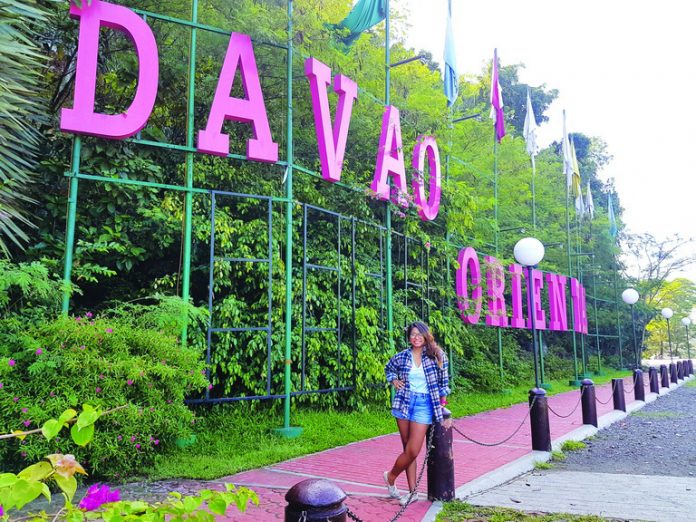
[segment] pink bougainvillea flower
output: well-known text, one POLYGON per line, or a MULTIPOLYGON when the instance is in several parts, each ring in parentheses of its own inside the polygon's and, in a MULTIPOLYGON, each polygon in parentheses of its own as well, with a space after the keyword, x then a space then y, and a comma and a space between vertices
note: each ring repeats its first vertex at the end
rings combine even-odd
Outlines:
POLYGON ((86 348, 86 346, 85 345, 81 345, 80 348, 80 350, 85 350, 86 348))
POLYGON ((0 505, 0 517, 4 516, 4 511, 2 505, 0 505))
POLYGON ((118 435, 117 438, 118 441, 121 441, 123 437, 120 435, 118 435))
POLYGON ((23 451, 22 450, 21 455, 24 459, 25 458, 27 457, 27 453, 23 451))
POLYGON ((13 359, 9 359, 8 364, 10 367, 14 367, 16 365, 16 361, 13 359))
POLYGON ((153 441, 154 445, 158 445, 160 443, 159 439, 156 439, 153 441))
POLYGON ((15 397, 17 396, 13 397, 13 401, 16 402, 20 401, 19 400, 19 397, 15 397))
POLYGON ((94 317, 92 316, 94 315, 90 312, 87 312, 85 315, 85 317, 90 318, 94 317))
POLYGON ((136 442, 135 447, 138 451, 139 450, 141 446, 138 442, 137 444, 136 442))
POLYGON ((136 436, 132 436, 130 440, 132 441, 130 442, 135 442, 136 440, 136 436))
POLYGON ((46 458, 50 461, 54 468, 56 473, 66 478, 72 477, 76 473, 87 475, 85 470, 72 454, 66 454, 64 455, 59 453, 57 454, 48 455, 46 458))
POLYGON ((41 355, 43 352, 42 348, 38 348, 35 353, 37 354, 35 355, 41 355))
POLYGON ((95 392, 97 393, 99 393, 103 390, 99 387, 96 387, 95 392))
POLYGON ((22 413, 26 413, 28 412, 28 408, 24 407, 26 408, 22 408, 21 411, 22 413))
POLYGON ((1 390, 4 386, 2 382, 0 382, 0 388, 1 390))
POLYGON ((133 386, 134 381, 130 379, 127 380, 127 385, 131 386, 132 384, 133 386))
POLYGON ((208 390, 212 390, 213 389, 213 385, 211 384, 208 385, 208 390))
POLYGON ((105 378, 104 374, 100 374, 99 377, 100 379, 104 379, 105 378))
POLYGON ((112 333, 113 331, 113 329, 111 328, 106 328, 105 332, 108 333, 112 333))
POLYGON ((24 423, 25 427, 29 427, 31 425, 31 421, 29 420, 25 420, 24 422, 23 420, 23 425, 24 423))
POLYGON ((116 489, 112 490, 105 484, 95 484, 89 488, 86 494, 78 505, 79 508, 86 511, 93 511, 105 504, 120 501, 120 491, 116 489))
POLYGON ((77 322, 80 322, 82 319, 83 318, 79 316, 75 318, 76 323, 77 322))

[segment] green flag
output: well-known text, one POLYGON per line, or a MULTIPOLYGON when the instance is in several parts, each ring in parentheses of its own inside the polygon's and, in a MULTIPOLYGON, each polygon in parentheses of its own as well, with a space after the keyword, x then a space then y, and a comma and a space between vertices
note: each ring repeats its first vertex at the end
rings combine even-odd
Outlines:
POLYGON ((341 39, 347 46, 351 46, 359 37, 365 31, 380 22, 386 18, 386 0, 359 0, 344 20, 334 26, 338 29, 347 29, 350 33, 341 39))
POLYGON ((609 226, 610 224, 609 232, 612 237, 616 238, 618 231, 616 220, 613 208, 611 193, 610 192, 608 199, 608 208, 609 226))

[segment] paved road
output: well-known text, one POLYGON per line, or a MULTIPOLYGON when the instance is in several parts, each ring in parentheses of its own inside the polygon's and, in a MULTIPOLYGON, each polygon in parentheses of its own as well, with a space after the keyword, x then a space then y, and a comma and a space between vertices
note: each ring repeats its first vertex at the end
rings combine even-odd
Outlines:
POLYGON ((696 520, 696 411, 696 387, 682 386, 619 422, 599 432, 588 444, 586 449, 568 454, 567 461, 556 464, 552 470, 532 472, 501 486, 471 497, 467 501, 477 505, 501 506, 533 511, 592 514, 625 520, 677 521, 696 520))

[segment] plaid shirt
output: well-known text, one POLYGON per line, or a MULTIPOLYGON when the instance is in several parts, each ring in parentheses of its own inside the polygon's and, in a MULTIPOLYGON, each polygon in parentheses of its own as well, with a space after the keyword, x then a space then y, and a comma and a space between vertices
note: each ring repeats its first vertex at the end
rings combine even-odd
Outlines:
MULTIPOLYGON (((408 415, 410 399, 409 374, 413 364, 412 352, 410 348, 394 354, 385 367, 386 380, 390 383, 396 379, 403 381, 405 386, 396 391, 392 405, 393 409, 399 410, 408 415)), ((434 411, 434 417, 437 422, 443 422, 442 408, 440 398, 446 396, 450 393, 448 371, 448 360, 443 351, 443 368, 439 367, 436 360, 426 356, 421 357, 427 385, 434 411)))

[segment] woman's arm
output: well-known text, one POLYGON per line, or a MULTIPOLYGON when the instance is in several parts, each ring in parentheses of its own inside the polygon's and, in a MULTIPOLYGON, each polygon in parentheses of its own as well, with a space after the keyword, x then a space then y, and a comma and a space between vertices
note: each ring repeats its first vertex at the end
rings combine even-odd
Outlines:
POLYGON ((446 355, 443 350, 443 364, 441 368, 438 367, 438 378, 439 392, 441 403, 446 403, 445 397, 451 393, 449 386, 449 367, 448 360, 446 355))

